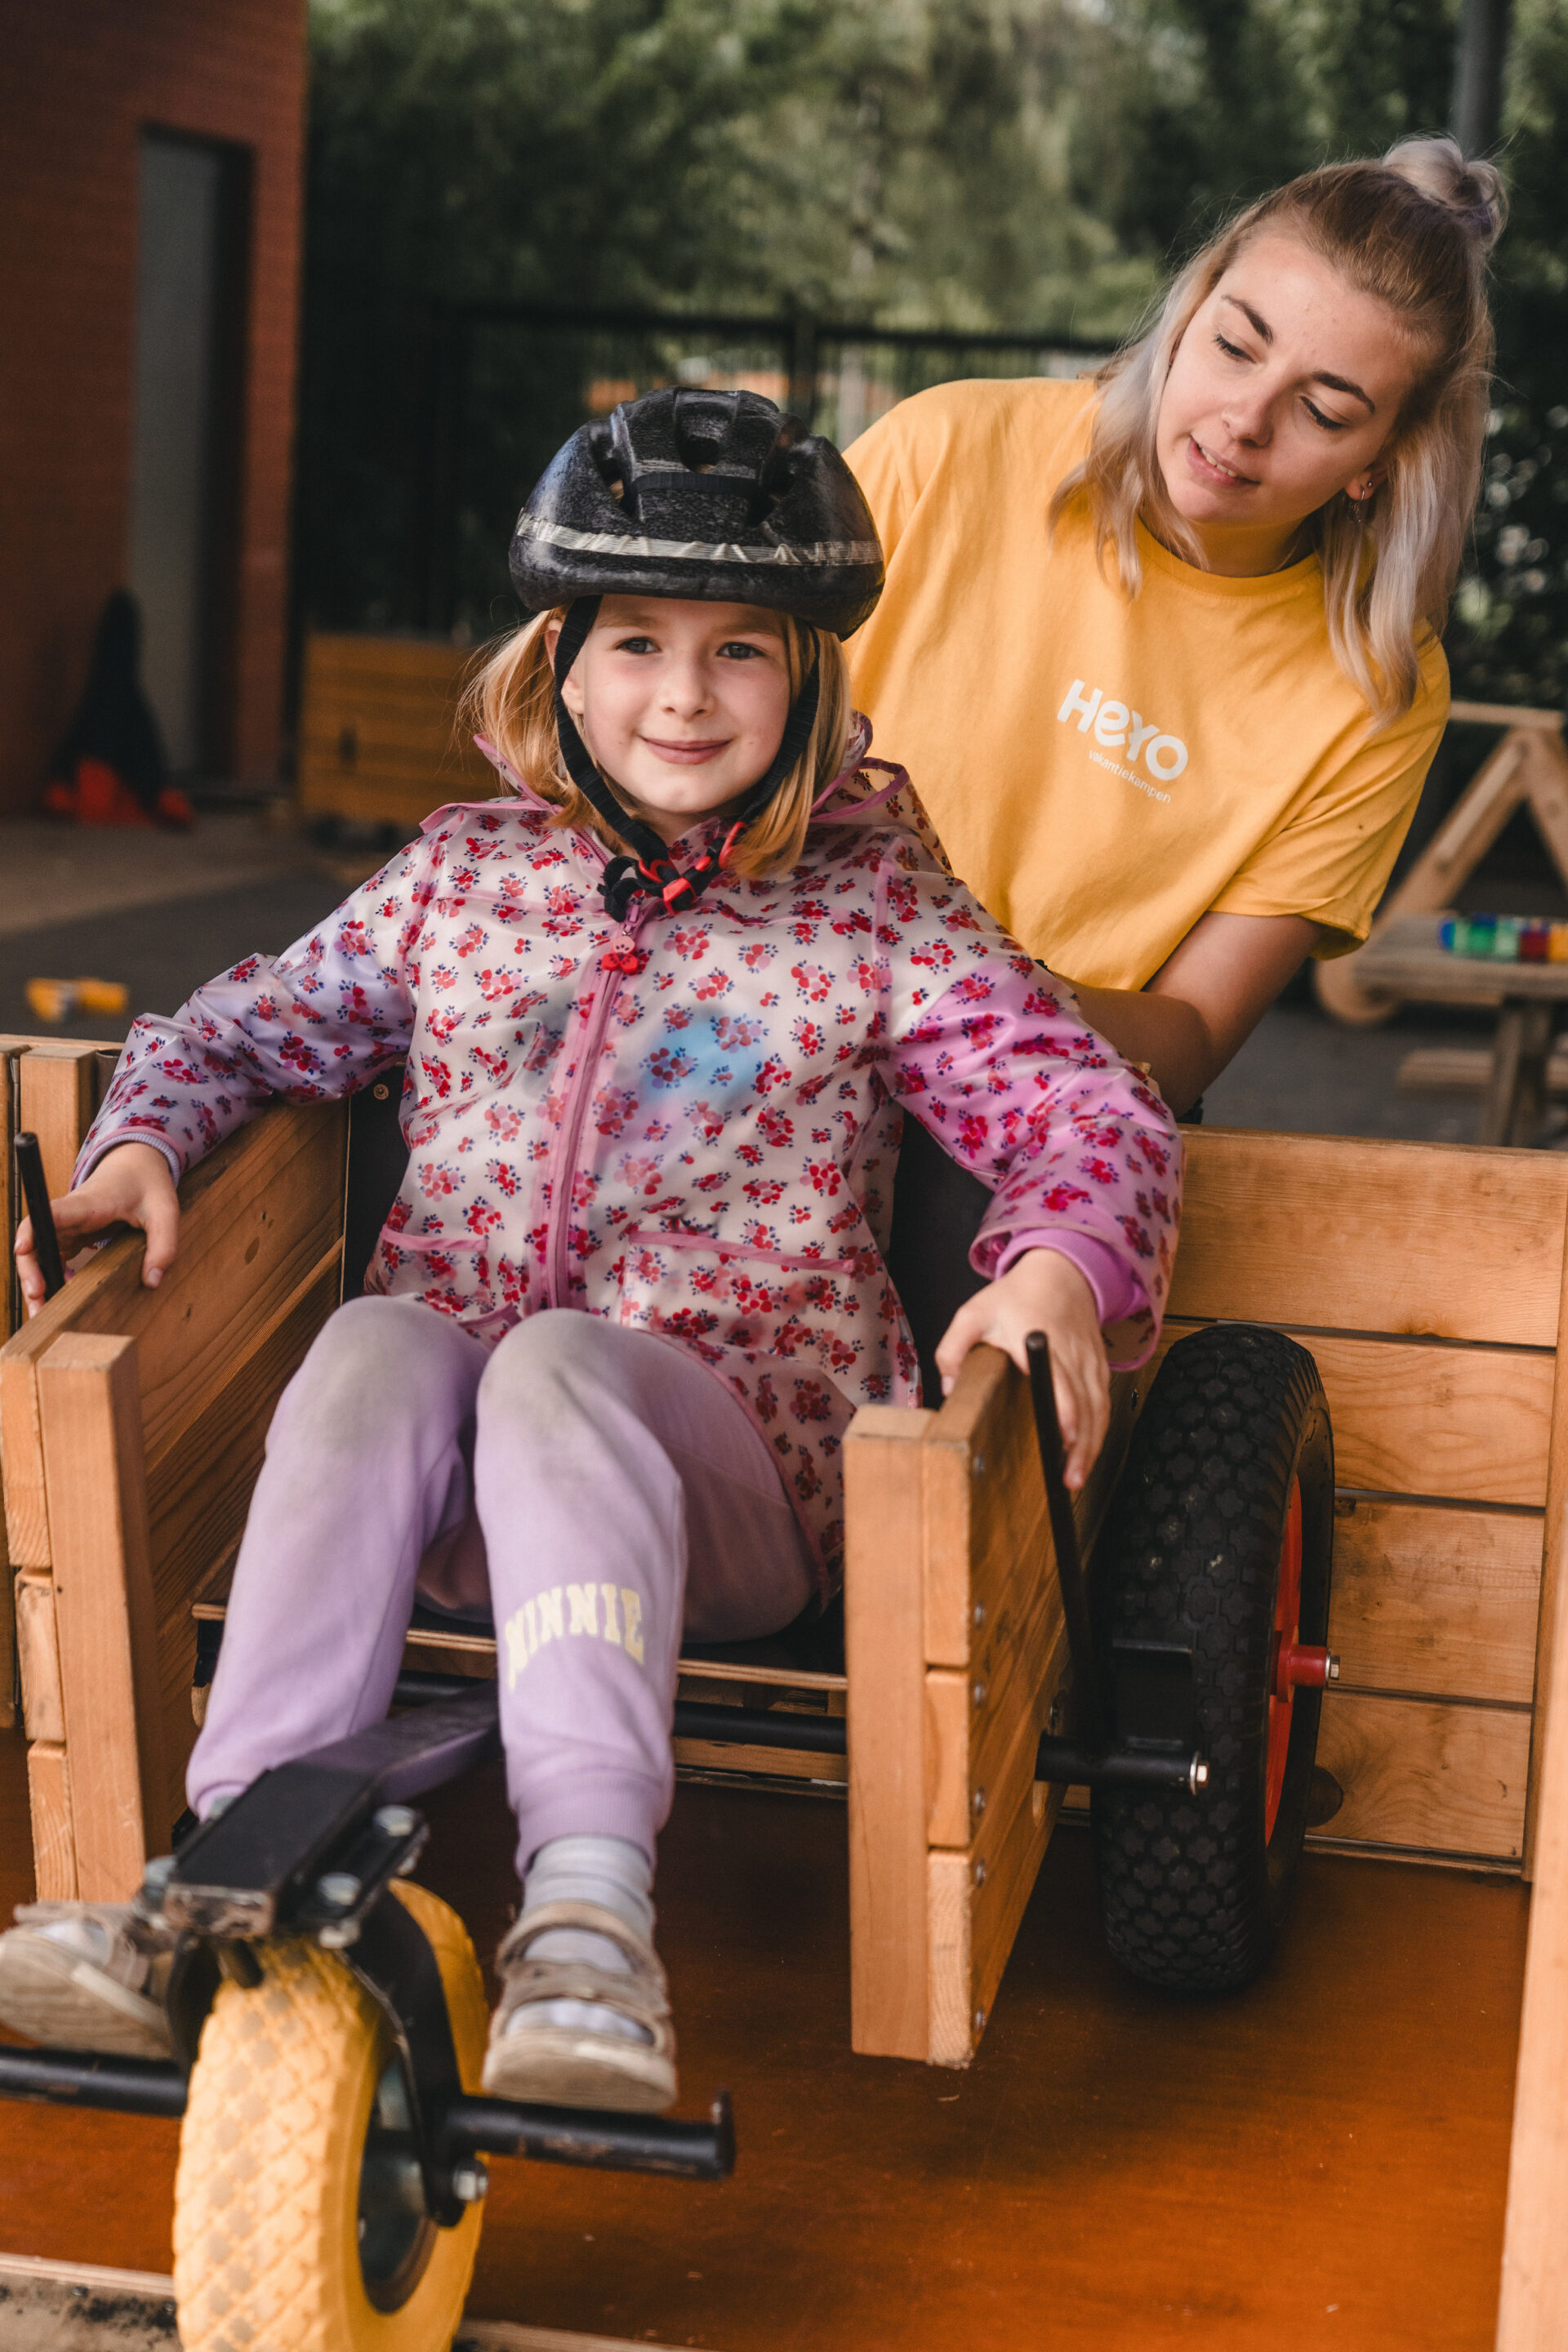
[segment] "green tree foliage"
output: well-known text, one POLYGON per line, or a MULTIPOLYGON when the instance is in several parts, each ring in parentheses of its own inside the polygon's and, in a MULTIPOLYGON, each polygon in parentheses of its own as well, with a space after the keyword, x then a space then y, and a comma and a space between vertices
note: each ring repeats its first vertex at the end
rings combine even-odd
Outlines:
MULTIPOLYGON (((453 487, 421 477, 434 401, 453 396, 428 362, 427 306, 439 299, 720 308, 913 325, 1042 330, 1113 340, 1133 327, 1166 270, 1239 202, 1324 159, 1372 152, 1447 119, 1457 0, 311 0, 312 86, 300 556, 307 612, 356 619, 416 618, 431 509, 453 487)), ((1475 564, 1449 643, 1467 691, 1568 699, 1568 0, 1518 0, 1504 156, 1515 216, 1498 259, 1501 382, 1475 564)), ((514 465, 571 418, 575 392, 550 386, 542 361, 514 465)))

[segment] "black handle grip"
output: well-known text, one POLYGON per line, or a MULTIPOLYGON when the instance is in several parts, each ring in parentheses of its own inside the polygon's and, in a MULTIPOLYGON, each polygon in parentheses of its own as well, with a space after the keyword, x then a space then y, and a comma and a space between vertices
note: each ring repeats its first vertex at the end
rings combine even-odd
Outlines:
POLYGON ((37 1139, 31 1131, 22 1131, 15 1138, 15 1155, 16 1170, 32 1229, 34 1251, 44 1278, 46 1298, 52 1298, 65 1285, 65 1274, 37 1139))
POLYGON ((1091 1752, 1104 1748, 1108 1737, 1105 1706, 1084 1573, 1071 1501, 1065 1484, 1065 1454, 1056 1406, 1048 1340, 1042 1331, 1027 1334, 1026 1343, 1035 1422, 1072 1666, 1075 1710, 1081 1741, 1091 1752))

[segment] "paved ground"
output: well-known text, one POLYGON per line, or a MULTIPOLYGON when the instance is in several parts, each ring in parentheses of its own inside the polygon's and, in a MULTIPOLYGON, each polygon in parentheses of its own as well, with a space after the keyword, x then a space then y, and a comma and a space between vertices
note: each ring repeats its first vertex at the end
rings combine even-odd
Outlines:
MULTIPOLYGON (((322 919, 384 853, 372 845, 327 856, 300 836, 250 813, 207 814, 191 836, 76 832, 31 820, 0 826, 0 1033, 38 1030, 23 992, 28 978, 90 975, 126 982, 131 1008, 122 1021, 94 1014, 64 1024, 56 1034, 121 1036, 137 1010, 172 1011, 196 985, 249 951, 277 952, 322 919)), ((1400 1065, 1413 1046, 1486 1044, 1489 1017, 1459 1012, 1405 1012, 1380 1029, 1347 1031, 1321 1015, 1303 982, 1271 1013, 1206 1098, 1205 1115, 1211 1122, 1278 1129, 1463 1141, 1474 1139, 1479 1097, 1403 1094, 1395 1084, 1400 1065)))

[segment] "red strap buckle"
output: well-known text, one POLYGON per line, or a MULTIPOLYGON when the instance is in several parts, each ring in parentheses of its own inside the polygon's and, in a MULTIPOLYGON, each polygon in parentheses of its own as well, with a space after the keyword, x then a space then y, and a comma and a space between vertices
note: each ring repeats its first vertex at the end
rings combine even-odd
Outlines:
POLYGON ((604 952, 601 959, 602 968, 619 971, 633 976, 639 974, 645 968, 648 960, 647 953, 632 949, 612 949, 604 952))

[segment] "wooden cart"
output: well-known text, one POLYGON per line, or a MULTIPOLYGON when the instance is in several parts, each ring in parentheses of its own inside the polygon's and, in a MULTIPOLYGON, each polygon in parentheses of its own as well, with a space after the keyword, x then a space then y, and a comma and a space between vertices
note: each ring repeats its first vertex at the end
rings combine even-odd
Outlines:
MULTIPOLYGON (((1189 1132, 1186 1209, 1165 1346, 1198 1322, 1243 1318, 1289 1329, 1316 1356, 1335 1419, 1339 1486, 1332 1627, 1343 1679, 1325 1698, 1319 1756, 1332 1811, 1315 1842, 1342 1851, 1535 1875, 1500 2338, 1505 2352, 1558 2352, 1568 2325, 1568 1632, 1555 1640, 1568 1485, 1568 1377, 1558 1379, 1568 1227, 1568 1162, 1544 1154, 1203 1129, 1189 1132)), ((139 1239, 112 1244, 0 1352, 0 1439, 19 1623, 39 1892, 124 1897, 169 1836, 192 1738, 197 1609, 216 1608, 276 1400, 340 1292, 348 1129, 346 1108, 276 1107, 234 1138, 184 1181, 181 1255, 158 1292, 141 1287, 139 1239)), ((682 1678, 691 1694, 792 1711, 847 1709, 854 2044, 859 2051, 963 2065, 977 2046, 1061 1801, 1033 1774, 1065 1663, 1065 1642, 1026 1388, 999 1356, 980 1351, 940 1411, 866 1410, 850 1433, 845 1675, 695 1662, 682 1678)), ((1091 1547, 1151 1372, 1118 1381, 1112 1439, 1078 1509, 1091 1547)), ((820 1757, 681 1744, 685 1768, 831 1779, 820 1757)), ((410 1646, 416 1662, 494 1670, 487 1644, 448 1633, 410 1646)))

